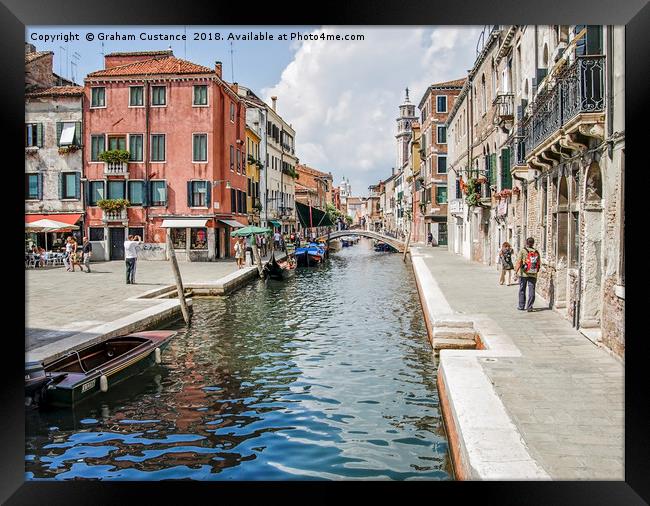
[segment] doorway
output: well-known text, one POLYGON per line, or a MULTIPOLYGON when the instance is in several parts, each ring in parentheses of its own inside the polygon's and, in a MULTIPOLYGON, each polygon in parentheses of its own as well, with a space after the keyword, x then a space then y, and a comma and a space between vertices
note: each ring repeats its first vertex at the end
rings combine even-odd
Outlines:
POLYGON ((111 227, 109 230, 110 260, 124 260, 124 251, 125 229, 120 227, 111 227))
POLYGON ((446 246, 447 244, 448 239, 447 228, 447 223, 445 222, 443 223, 439 223, 438 226, 438 245, 441 246, 446 246))

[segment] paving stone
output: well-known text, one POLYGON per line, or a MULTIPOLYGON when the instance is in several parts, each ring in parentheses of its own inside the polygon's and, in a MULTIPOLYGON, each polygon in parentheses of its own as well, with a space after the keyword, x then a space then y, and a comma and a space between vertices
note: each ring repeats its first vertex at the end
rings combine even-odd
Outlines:
MULTIPOLYGON (((624 365, 578 332, 557 312, 550 310, 522 313, 515 310, 517 292, 496 285, 494 268, 464 259, 440 247, 432 249, 423 260, 453 310, 470 315, 479 313, 495 321, 522 353, 521 357, 490 363, 481 362, 481 366, 492 381, 494 389, 521 435, 531 454, 553 479, 623 479, 624 419, 624 365)), ((535 304, 541 308, 545 301, 541 300, 535 304)))

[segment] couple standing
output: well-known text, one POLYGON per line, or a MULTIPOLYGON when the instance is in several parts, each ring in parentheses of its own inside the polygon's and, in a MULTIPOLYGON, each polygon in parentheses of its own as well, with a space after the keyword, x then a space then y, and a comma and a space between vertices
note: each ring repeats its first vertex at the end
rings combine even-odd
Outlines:
POLYGON ((534 238, 530 237, 526 240, 526 245, 519 253, 515 264, 513 266, 512 257, 514 251, 508 242, 504 242, 499 252, 498 262, 501 267, 499 284, 503 285, 505 280, 505 273, 508 272, 508 285, 510 285, 511 272, 514 270, 515 276, 519 275, 518 310, 534 311, 533 306, 535 299, 535 287, 538 273, 540 269, 541 261, 540 253, 534 247, 534 238), (528 291, 528 301, 526 301, 526 288, 528 291))

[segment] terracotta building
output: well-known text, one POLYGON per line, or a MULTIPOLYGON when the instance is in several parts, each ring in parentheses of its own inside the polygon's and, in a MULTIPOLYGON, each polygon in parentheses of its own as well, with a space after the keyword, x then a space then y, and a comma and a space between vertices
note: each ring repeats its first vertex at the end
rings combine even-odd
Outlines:
POLYGON ((177 58, 169 51, 110 53, 105 56, 105 68, 89 74, 84 81, 84 156, 87 233, 106 259, 123 259, 123 240, 127 234, 139 234, 149 246, 142 253, 149 258, 166 258, 166 235, 169 231, 177 256, 185 260, 213 260, 234 254, 230 231, 247 224, 247 189, 245 131, 245 107, 238 96, 236 83, 228 84, 222 78, 220 61, 210 68, 177 58), (116 199, 128 199, 128 207, 115 209, 116 199), (115 158, 120 150, 128 151, 128 161, 115 158), (106 207, 107 200, 114 204, 113 209, 106 207))
POLYGON ((296 201, 322 210, 326 210, 326 204, 332 202, 333 181, 333 177, 331 173, 323 172, 303 164, 297 164, 296 169, 298 176, 296 183, 295 197, 296 201))
POLYGON ((465 82, 465 78, 430 85, 427 89, 419 103, 420 115, 420 154, 422 166, 420 173, 423 179, 421 192, 417 199, 422 206, 418 205, 418 211, 424 216, 424 231, 418 234, 418 238, 427 237, 431 232, 435 244, 447 245, 447 199, 448 195, 447 178, 447 116, 453 105, 465 82))

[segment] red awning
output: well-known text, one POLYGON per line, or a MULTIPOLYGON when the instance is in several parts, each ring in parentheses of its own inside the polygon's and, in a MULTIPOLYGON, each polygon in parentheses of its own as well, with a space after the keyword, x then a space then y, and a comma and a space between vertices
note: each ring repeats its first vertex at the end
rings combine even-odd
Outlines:
POLYGON ((25 223, 31 223, 43 219, 48 219, 52 220, 66 223, 72 225, 76 224, 82 216, 81 214, 25 214, 25 223))

